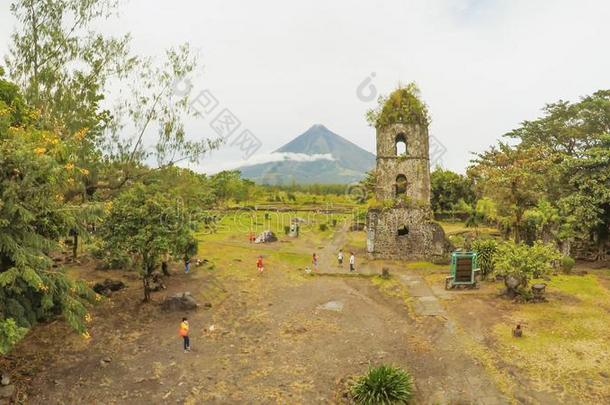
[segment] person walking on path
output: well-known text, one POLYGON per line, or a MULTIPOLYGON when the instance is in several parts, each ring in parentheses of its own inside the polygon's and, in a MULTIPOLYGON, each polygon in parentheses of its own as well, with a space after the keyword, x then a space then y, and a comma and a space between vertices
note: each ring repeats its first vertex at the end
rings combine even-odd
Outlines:
POLYGON ((350 270, 348 271, 352 272, 355 271, 355 256, 353 252, 350 252, 349 266, 350 270))
POLYGON ((343 267, 343 261, 344 257, 342 249, 340 249, 337 258, 339 267, 343 267))
POLYGON ((187 256, 186 255, 184 259, 185 269, 185 273, 188 274, 190 270, 190 258, 187 256))
POLYGON ((179 332, 183 339, 183 345, 185 354, 186 353, 190 351, 189 327, 189 325, 188 321, 186 317, 183 317, 180 326, 179 332))
POLYGON ((259 256, 257 262, 257 269, 260 275, 261 274, 262 274, 264 270, 264 267, 263 260, 262 256, 259 256))
POLYGON ((318 257, 316 253, 313 253, 312 262, 313 271, 318 271, 318 257))

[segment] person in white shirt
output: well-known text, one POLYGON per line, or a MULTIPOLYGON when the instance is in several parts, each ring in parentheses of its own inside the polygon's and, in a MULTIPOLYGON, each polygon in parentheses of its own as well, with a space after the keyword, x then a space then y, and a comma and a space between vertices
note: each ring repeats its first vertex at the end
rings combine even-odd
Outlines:
POLYGON ((338 266, 341 267, 342 267, 344 257, 342 249, 340 249, 337 257, 338 261, 338 266))
POLYGON ((355 256, 353 252, 350 252, 349 267, 350 265, 350 272, 355 271, 355 256))

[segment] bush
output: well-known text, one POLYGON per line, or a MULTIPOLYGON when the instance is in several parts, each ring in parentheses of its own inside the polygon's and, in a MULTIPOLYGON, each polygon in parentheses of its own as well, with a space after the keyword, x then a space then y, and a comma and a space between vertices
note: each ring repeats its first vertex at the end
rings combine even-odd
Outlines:
POLYGON ((8 353, 12 346, 16 344, 20 340, 24 337, 27 332, 27 328, 22 327, 18 326, 16 322, 12 319, 6 319, 4 320, 0 320, 0 354, 4 354, 8 353))
POLYGON ((407 372, 399 368, 385 365, 369 369, 368 373, 360 377, 354 384, 351 390, 352 396, 355 402, 362 405, 383 404, 406 404, 412 398, 413 392, 413 383, 411 375, 407 372))
POLYGON ((514 242, 505 242, 498 246, 498 250, 494 261, 495 269, 494 273, 504 276, 505 284, 509 295, 519 295, 518 287, 526 288, 529 280, 550 273, 553 269, 553 263, 560 259, 560 254, 554 246, 536 242, 531 247, 521 243, 516 245, 514 242))
POLYGON ((476 239, 472 245, 472 250, 477 253, 477 262, 480 269, 483 275, 486 276, 492 273, 495 267, 494 264, 495 257, 498 249, 498 243, 493 239, 476 239))
POLYGON ((328 230, 328 225, 326 223, 322 223, 320 224, 319 225, 319 230, 323 232, 328 230))
POLYGON ((572 257, 568 256, 563 256, 561 259, 561 267, 564 272, 569 273, 575 265, 575 261, 572 257))

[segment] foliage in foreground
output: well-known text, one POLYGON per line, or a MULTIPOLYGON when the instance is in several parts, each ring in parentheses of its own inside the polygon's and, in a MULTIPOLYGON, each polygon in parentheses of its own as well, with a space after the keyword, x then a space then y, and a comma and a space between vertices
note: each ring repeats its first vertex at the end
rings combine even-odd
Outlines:
POLYGON ((71 230, 82 229, 92 207, 67 204, 64 200, 64 194, 82 173, 81 169, 74 164, 70 152, 81 139, 77 138, 61 139, 55 131, 43 129, 36 123, 38 112, 27 107, 15 85, 0 78, 0 352, 5 353, 22 337, 27 329, 38 322, 62 315, 74 329, 81 333, 85 333, 86 301, 93 299, 93 293, 84 283, 71 280, 62 270, 53 268, 50 252, 59 249, 59 240, 71 230))
POLYGON ((362 376, 356 381, 351 390, 354 401, 358 404, 362 405, 385 404, 407 404, 413 395, 413 381, 411 376, 408 372, 396 367, 386 365, 382 365, 378 367, 369 369, 368 373, 362 376))

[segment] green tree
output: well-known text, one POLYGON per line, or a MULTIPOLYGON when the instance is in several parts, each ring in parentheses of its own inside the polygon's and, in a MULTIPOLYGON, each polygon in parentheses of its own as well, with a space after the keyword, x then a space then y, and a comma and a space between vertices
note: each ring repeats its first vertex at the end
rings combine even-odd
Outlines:
POLYGON ((163 257, 168 254, 176 258, 183 258, 192 246, 194 240, 192 235, 190 219, 182 216, 176 210, 176 201, 166 194, 140 183, 123 191, 113 202, 100 230, 100 236, 104 242, 105 249, 111 251, 122 251, 135 257, 143 282, 144 302, 150 301, 150 282, 154 271, 160 264, 163 257))
POLYGON ((65 198, 82 197, 82 201, 89 199, 100 189, 110 193, 151 173, 145 163, 155 161, 159 167, 171 166, 183 160, 198 161, 204 153, 220 145, 220 140, 201 137, 196 142, 186 135, 183 123, 186 118, 199 115, 191 106, 189 91, 177 95, 173 88, 196 69, 198 61, 187 45, 169 49, 161 62, 131 54, 129 34, 118 38, 103 34, 95 29, 118 13, 120 1, 116 0, 18 0, 10 7, 17 21, 17 27, 12 36, 9 55, 5 58, 10 75, 23 90, 26 101, 40 112, 39 119, 45 128, 56 128, 62 139, 75 138, 80 141, 73 151, 76 165, 87 170, 66 193, 65 198), (123 92, 109 96, 112 88, 122 87, 123 92), (102 107, 104 101, 115 106, 111 109, 102 107))
POLYGON ((85 333, 86 302, 93 299, 94 295, 85 283, 72 280, 60 269, 53 269, 50 255, 53 250, 59 250, 59 240, 72 229, 83 229, 87 207, 70 205, 64 201, 63 192, 69 187, 77 168, 69 160, 72 144, 62 140, 59 134, 39 128, 35 124, 38 114, 27 107, 15 85, 0 78, 0 350, 6 352, 33 324, 61 315, 79 332, 85 333))
POLYGON ((431 174, 431 204, 434 211, 437 212, 450 211, 460 204, 460 200, 470 205, 475 201, 475 195, 472 187, 471 180, 467 177, 454 172, 437 167, 431 174))
POLYGON ((493 147, 484 153, 478 154, 469 169, 469 175, 474 178, 482 195, 492 198, 496 202, 497 214, 500 221, 504 223, 505 231, 512 233, 514 240, 518 242, 522 239, 524 214, 526 210, 535 206, 539 199, 547 195, 549 173, 556 169, 553 163, 553 154, 543 146, 535 146, 528 148, 514 147, 508 144, 500 142, 498 147, 493 147))
POLYGON ((532 121, 527 121, 506 135, 519 141, 518 149, 542 149, 547 151, 552 170, 547 170, 544 174, 546 184, 544 197, 549 203, 544 210, 546 214, 536 207, 527 212, 528 220, 534 228, 545 223, 543 232, 548 239, 549 232, 560 240, 564 254, 569 254, 571 240, 578 239, 583 241, 594 240, 597 245, 596 259, 605 259, 609 233, 608 212, 608 191, 610 187, 608 183, 608 136, 610 136, 610 90, 600 90, 573 103, 562 101, 545 106, 542 117, 532 121), (548 221, 545 216, 556 219, 557 211, 559 215, 559 221, 548 221))
POLYGON ((561 205, 569 209, 572 217, 572 227, 579 231, 581 235, 592 236, 596 243, 598 248, 596 259, 601 260, 607 260, 606 247, 610 237, 610 135, 606 135, 599 138, 600 144, 584 151, 581 157, 570 158, 565 162, 566 170, 569 175, 569 183, 572 192, 561 200, 561 205))

